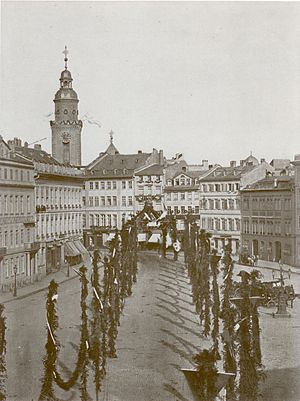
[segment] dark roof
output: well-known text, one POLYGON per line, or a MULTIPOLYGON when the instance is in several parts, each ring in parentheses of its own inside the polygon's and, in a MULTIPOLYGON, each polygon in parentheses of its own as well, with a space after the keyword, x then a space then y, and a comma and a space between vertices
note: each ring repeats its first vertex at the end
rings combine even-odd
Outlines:
POLYGON ((162 175, 163 173, 163 166, 156 164, 155 164, 147 167, 147 166, 141 170, 135 173, 135 175, 139 176, 152 175, 162 175))
POLYGON ((60 166, 64 165, 60 163, 48 153, 41 149, 38 149, 26 147, 15 147, 16 150, 24 156, 36 162, 54 165, 62 165, 60 166))
MULTIPOLYGON (((95 171, 103 172, 103 170, 110 171, 127 169, 125 170, 133 170, 142 167, 146 162, 150 155, 150 153, 139 153, 137 154, 115 154, 111 155, 107 154, 102 154, 99 159, 99 161, 95 163, 93 167, 89 168, 88 166, 88 170, 95 171)), ((94 162, 90 163, 90 167, 91 166, 94 162)))
POLYGON ((200 178, 201 182, 222 181, 236 180, 240 180, 241 176, 250 171, 254 169, 257 166, 251 165, 246 165, 248 166, 226 167, 219 167, 214 170, 209 174, 202 178, 200 178))
POLYGON ((207 172, 208 171, 202 170, 198 170, 196 171, 178 171, 173 175, 173 179, 174 179, 182 174, 185 175, 190 178, 195 179, 199 178, 207 172))
POLYGON ((254 183, 250 185, 249 185, 241 190, 242 192, 253 191, 272 190, 276 191, 285 190, 290 190, 293 188, 294 184, 294 177, 292 176, 273 176, 271 177, 267 177, 254 183))
POLYGON ((119 169, 111 170, 101 169, 103 170, 87 171, 85 178, 91 180, 97 179, 101 179, 105 178, 106 179, 131 178, 133 177, 134 171, 133 169, 128 170, 126 169, 119 169))
POLYGON ((176 186, 165 186, 164 191, 167 192, 179 192, 183 191, 185 192, 194 191, 198 191, 199 189, 199 185, 183 186, 180 185, 176 186))

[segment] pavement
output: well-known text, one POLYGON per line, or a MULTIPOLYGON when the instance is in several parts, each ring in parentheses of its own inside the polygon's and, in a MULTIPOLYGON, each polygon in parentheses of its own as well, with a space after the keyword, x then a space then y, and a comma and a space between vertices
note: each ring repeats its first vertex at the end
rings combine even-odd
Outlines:
MULTIPOLYGON (((80 265, 70 266, 69 271, 67 267, 61 269, 55 272, 52 272, 44 277, 39 281, 32 283, 20 288, 17 288, 17 295, 18 296, 14 297, 12 292, 0 293, 0 303, 5 304, 18 300, 21 300, 32 295, 45 291, 48 287, 51 280, 55 280, 59 284, 75 279, 78 275, 74 269, 78 270, 84 263, 83 261, 80 265)), ((85 264, 91 264, 87 259, 85 264)))
MULTIPOLYGON (((17 295, 18 296, 14 297, 12 292, 0 293, 0 303, 5 304, 17 300, 23 299, 27 297, 36 293, 44 291, 47 289, 50 282, 53 278, 58 284, 74 279, 78 276, 71 266, 70 268, 68 277, 67 267, 57 271, 53 272, 42 278, 42 280, 25 286, 17 289, 17 295)), ((239 264, 235 260, 235 264, 238 268, 246 270, 250 270, 254 269, 276 271, 280 271, 280 267, 279 263, 269 261, 259 260, 256 266, 252 267, 239 264)), ((300 275, 300 268, 298 268, 284 264, 283 265, 283 271, 287 274, 289 270, 294 275, 300 275)), ((184 263, 184 256, 182 252, 180 252, 178 260, 179 262, 184 263)), ((172 259, 173 252, 167 251, 167 257, 172 259)), ((149 254, 157 254, 157 251, 145 251, 149 254)), ((77 270, 83 263, 77 266, 72 266, 77 270)), ((299 285, 299 291, 296 292, 300 294, 300 282, 299 285)), ((85 262, 88 264, 91 262, 87 261, 85 262)), ((105 253, 105 249, 101 251, 105 253)), ((272 278, 270 276, 270 281, 272 278)))

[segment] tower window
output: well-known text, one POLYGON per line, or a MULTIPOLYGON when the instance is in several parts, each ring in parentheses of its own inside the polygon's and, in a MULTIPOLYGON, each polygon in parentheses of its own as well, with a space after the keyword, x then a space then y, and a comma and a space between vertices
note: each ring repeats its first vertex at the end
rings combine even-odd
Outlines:
POLYGON ((64 109, 64 114, 68 114, 68 110, 66 109, 64 109))

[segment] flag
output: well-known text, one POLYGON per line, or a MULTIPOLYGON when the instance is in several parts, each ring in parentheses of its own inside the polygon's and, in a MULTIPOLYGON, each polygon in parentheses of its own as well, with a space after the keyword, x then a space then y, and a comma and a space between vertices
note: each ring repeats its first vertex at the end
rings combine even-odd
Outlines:
POLYGON ((234 327, 234 331, 237 332, 239 330, 240 326, 241 323, 247 319, 247 317, 246 317, 242 319, 236 323, 234 327))
POLYGON ((48 330, 54 345, 56 345, 55 339, 50 326, 48 319, 47 320, 47 324, 48 330))
POLYGON ((58 294, 56 294, 52 296, 51 300, 53 301, 58 299, 58 294))
POLYGON ((116 277, 114 280, 114 284, 117 285, 118 285, 118 281, 116 277))

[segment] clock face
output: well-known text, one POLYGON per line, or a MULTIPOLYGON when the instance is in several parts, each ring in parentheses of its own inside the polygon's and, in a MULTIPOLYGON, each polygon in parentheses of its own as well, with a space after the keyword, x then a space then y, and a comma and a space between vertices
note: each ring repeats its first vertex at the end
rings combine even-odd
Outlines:
POLYGON ((68 132, 64 132, 61 134, 62 136, 63 143, 68 143, 70 142, 71 134, 68 132))

